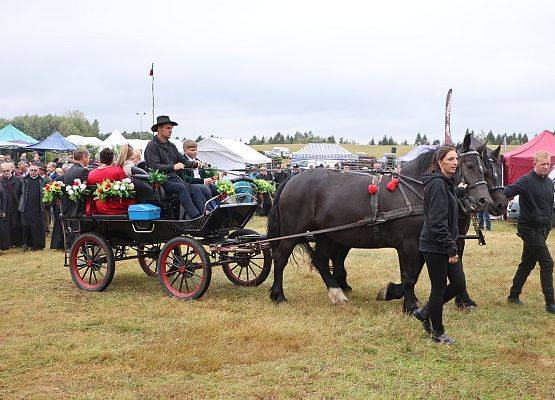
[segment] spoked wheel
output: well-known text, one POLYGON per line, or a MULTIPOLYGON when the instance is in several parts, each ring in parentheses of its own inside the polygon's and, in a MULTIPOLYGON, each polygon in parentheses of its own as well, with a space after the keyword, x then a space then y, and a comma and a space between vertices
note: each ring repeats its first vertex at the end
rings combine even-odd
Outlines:
POLYGON ((163 243, 157 243, 150 245, 139 245, 137 248, 138 258, 139 264, 141 268, 145 273, 147 275, 152 277, 156 276, 156 265, 163 243))
POLYGON ((115 265, 113 253, 111 248, 101 236, 90 233, 79 235, 71 248, 70 253, 70 270, 73 282, 81 289, 88 291, 104 291, 109 285, 113 278, 115 270, 115 265))
POLYGON ((191 300, 200 298, 206 292, 211 280, 211 269, 208 255, 202 244, 193 239, 182 237, 178 237, 169 241, 161 250, 158 261, 157 274, 161 285, 169 296, 185 300, 191 300))
MULTIPOLYGON (((264 282, 268 276, 271 270, 272 262, 271 252, 269 248, 265 248, 259 253, 233 252, 221 253, 225 260, 222 264, 223 270, 228 279, 237 286, 257 286, 264 282)), ((228 236, 231 239, 244 235, 257 234, 256 231, 248 229, 239 229, 228 236)))

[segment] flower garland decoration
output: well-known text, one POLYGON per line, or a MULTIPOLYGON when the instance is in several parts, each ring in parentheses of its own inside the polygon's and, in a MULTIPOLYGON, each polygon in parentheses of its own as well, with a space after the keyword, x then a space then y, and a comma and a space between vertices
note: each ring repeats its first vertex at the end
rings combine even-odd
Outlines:
POLYGON ((43 189, 43 194, 42 203, 50 203, 57 199, 62 198, 64 194, 63 190, 64 184, 62 181, 55 181, 53 182, 47 183, 43 189))
POLYGON ((386 186, 388 190, 393 191, 395 190, 398 185, 399 181, 399 179, 395 178, 393 178, 386 186))
POLYGON ((368 187, 368 193, 371 195, 375 195, 378 191, 378 186, 374 184, 370 184, 368 187))
POLYGON ((234 195, 235 193, 235 189, 232 183, 228 180, 218 180, 216 183, 216 188, 218 192, 219 193, 223 194, 224 193, 228 195, 234 195))
POLYGON ((66 185, 65 188, 66 191, 70 200, 77 202, 81 200, 84 196, 88 194, 87 188, 86 181, 82 181, 79 179, 75 179, 71 185, 66 185))
POLYGON ((94 200, 106 201, 109 198, 131 198, 135 197, 134 184, 132 183, 130 178, 126 178, 120 181, 112 181, 108 179, 104 180, 101 184, 97 184, 97 188, 94 192, 94 200))
POLYGON ((259 193, 266 193, 270 194, 274 193, 275 189, 275 185, 272 183, 263 179, 254 179, 253 182, 255 184, 256 188, 259 193))

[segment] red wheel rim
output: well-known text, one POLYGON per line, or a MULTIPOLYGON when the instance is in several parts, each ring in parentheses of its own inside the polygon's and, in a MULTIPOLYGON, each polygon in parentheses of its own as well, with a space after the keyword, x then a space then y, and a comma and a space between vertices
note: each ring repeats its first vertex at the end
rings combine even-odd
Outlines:
POLYGON ((104 248, 98 241, 93 238, 88 237, 78 240, 71 255, 71 268, 75 278, 84 289, 94 290, 104 284, 108 278, 108 258, 104 248))
POLYGON ((175 243, 166 248, 162 256, 161 262, 159 266, 163 283, 173 296, 181 298, 193 298, 197 292, 201 290, 206 280, 206 275, 204 271, 205 266, 202 260, 200 253, 192 246, 186 243, 175 243))

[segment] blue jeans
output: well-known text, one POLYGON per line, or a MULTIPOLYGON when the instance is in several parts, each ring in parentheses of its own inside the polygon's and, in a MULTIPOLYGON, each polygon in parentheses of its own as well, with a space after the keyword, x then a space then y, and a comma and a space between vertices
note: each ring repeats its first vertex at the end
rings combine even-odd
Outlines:
POLYGON ((480 229, 487 228, 485 229, 491 230, 491 221, 489 213, 486 211, 482 211, 477 213, 477 216, 479 221, 479 225, 480 229))

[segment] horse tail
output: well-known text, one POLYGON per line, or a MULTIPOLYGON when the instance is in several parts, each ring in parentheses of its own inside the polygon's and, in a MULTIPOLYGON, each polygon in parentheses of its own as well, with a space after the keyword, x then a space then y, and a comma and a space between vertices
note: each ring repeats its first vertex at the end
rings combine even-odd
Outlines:
MULTIPOLYGON (((285 186, 291 177, 288 177, 285 181, 281 183, 276 191, 274 198, 273 204, 268 216, 267 229, 267 239, 275 238, 280 236, 281 226, 279 211, 279 201, 283 190, 285 186)), ((275 251, 280 241, 271 241, 270 245, 273 251, 275 251)))

